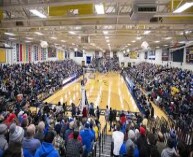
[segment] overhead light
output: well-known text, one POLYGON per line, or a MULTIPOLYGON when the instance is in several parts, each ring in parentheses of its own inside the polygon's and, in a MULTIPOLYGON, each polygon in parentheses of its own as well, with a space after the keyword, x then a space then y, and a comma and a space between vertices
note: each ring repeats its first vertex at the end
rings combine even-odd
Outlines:
POLYGON ((33 32, 38 35, 44 35, 40 32, 33 32))
POLYGON ((54 37, 50 37, 51 39, 56 40, 57 38, 53 36, 54 37))
POLYGON ((169 40, 173 38, 171 37, 166 37, 165 40, 169 40))
POLYGON ((164 45, 166 47, 169 45, 164 45))
POLYGON ((75 43, 72 43, 72 45, 75 45, 75 43))
POLYGON ((109 37, 107 36, 105 36, 105 39, 109 39, 109 37))
POLYGON ((146 35, 150 33, 151 31, 150 30, 146 30, 145 32, 144 30, 144 35, 146 35))
POLYGON ((161 41, 155 41, 155 43, 159 43, 161 41))
POLYGON ((74 51, 77 51, 79 49, 75 48, 74 47, 74 51))
POLYGON ((142 37, 138 37, 135 39, 140 40, 142 39, 142 37))
POLYGON ((110 46, 110 43, 106 44, 109 46, 110 46))
POLYGON ((106 42, 109 42, 109 40, 106 40, 106 42))
POLYGON ((9 40, 16 40, 16 38, 11 38, 10 36, 9 40))
POLYGON ((24 42, 29 43, 32 41, 27 40, 24 42))
POLYGON ((130 41, 134 43, 137 41, 133 40, 134 41, 130 41))
POLYGON ((46 18, 48 17, 37 10, 36 9, 32 9, 31 11, 30 9, 30 12, 37 16, 41 18, 46 18))
POLYGON ((145 40, 141 45, 141 48, 144 49, 148 49, 149 45, 145 40))
POLYGON ((95 4, 95 9, 97 14, 104 14, 105 13, 104 9, 104 5, 101 3, 99 4, 95 4))
POLYGON ((61 42, 67 42, 65 40, 61 40, 61 42))
POLYGON ((34 39, 30 37, 26 37, 26 39, 31 40, 32 40, 34 39))
POLYGON ((81 36, 77 37, 80 39, 81 39, 81 36))
POLYGON ((155 48, 159 49, 161 47, 158 46, 155 48))
POLYGON ((189 34, 193 31, 185 31, 185 34, 189 34))
POLYGON ((103 32, 106 36, 108 33, 108 31, 103 31, 103 32))
POLYGON ((181 41, 177 43, 184 44, 187 42, 185 41, 181 41))
POLYGON ((76 33, 73 31, 69 31, 69 34, 75 35, 76 33))
POLYGON ((193 2, 187 2, 185 3, 178 8, 174 11, 172 12, 175 13, 180 13, 184 11, 193 6, 193 2))
POLYGON ((15 34, 14 33, 6 32, 3 34, 11 36, 15 36, 15 34))
POLYGON ((132 45, 128 43, 127 45, 129 46, 132 45))

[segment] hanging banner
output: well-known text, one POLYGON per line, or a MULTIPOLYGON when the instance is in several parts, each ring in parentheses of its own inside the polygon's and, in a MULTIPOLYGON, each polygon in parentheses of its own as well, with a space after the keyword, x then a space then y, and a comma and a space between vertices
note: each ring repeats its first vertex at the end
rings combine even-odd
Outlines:
POLYGON ((19 51, 20 56, 19 61, 22 62, 22 44, 20 44, 19 51))
POLYGON ((129 57, 130 55, 130 59, 137 59, 138 55, 139 54, 135 51, 131 51, 129 57))
POLYGON ((187 47, 186 50, 186 62, 189 63, 193 64, 193 47, 187 47))
POLYGON ((17 60, 15 61, 19 62, 20 60, 20 55, 19 46, 20 48, 19 44, 16 44, 16 58, 17 60))

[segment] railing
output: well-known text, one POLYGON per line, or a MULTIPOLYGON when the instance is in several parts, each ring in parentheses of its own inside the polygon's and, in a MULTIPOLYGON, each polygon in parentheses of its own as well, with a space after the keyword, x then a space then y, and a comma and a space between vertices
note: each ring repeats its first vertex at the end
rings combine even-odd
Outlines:
POLYGON ((105 141, 107 134, 107 122, 104 127, 100 133, 99 136, 99 157, 101 156, 101 151, 103 154, 103 152, 105 141))
MULTIPOLYGON (((148 127, 151 131, 153 127, 156 129, 161 131, 164 137, 164 141, 167 142, 168 137, 170 136, 170 132, 171 126, 168 121, 166 121, 162 116, 161 120, 158 116, 156 119, 152 121, 153 120, 149 120, 148 123, 148 127)), ((186 130, 183 128, 178 127, 180 126, 174 125, 173 126, 176 130, 176 134, 177 138, 179 141, 183 141, 185 144, 190 145, 192 144, 193 140, 193 131, 192 129, 186 130)))

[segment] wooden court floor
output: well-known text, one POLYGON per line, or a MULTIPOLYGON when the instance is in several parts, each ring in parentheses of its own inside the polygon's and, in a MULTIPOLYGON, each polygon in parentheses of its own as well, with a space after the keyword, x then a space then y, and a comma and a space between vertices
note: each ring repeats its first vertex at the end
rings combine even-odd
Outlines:
MULTIPOLYGON (((124 81, 124 80, 120 74, 111 72, 109 73, 103 74, 99 73, 95 73, 95 78, 89 79, 87 75, 86 91, 88 100, 89 103, 93 102, 95 106, 99 106, 100 109, 105 109, 107 105, 113 109, 120 110, 124 110, 132 112, 139 112, 139 111, 124 81)), ((56 104, 60 101, 61 103, 66 102, 69 106, 72 102, 78 105, 79 105, 81 98, 81 88, 80 81, 82 77, 77 80, 64 87, 44 101, 49 103, 56 104)))
MULTIPOLYGON (((95 78, 93 79, 89 79, 87 75, 87 80, 86 87, 88 102, 93 102, 95 106, 99 106, 100 109, 105 109, 107 105, 113 109, 134 112, 139 112, 139 111, 125 83, 123 78, 120 74, 113 72, 103 74, 101 73, 95 73, 95 78)), ((57 105, 58 102, 67 102, 67 105, 69 105, 73 102, 74 103, 78 106, 80 104, 81 96, 81 87, 80 82, 83 78, 81 76, 80 78, 65 86, 60 90, 55 93, 44 101, 45 102, 51 103, 57 105)), ((153 104, 152 104, 154 108, 154 113, 156 118, 157 116, 161 118, 163 116, 167 121, 168 117, 165 114, 160 108, 153 104)))

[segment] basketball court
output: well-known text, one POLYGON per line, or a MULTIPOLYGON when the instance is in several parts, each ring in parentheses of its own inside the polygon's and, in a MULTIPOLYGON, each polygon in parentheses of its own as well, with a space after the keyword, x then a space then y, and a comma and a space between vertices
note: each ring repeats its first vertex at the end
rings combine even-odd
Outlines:
MULTIPOLYGON (((95 77, 91 79, 88 78, 88 75, 86 75, 87 80, 86 85, 86 90, 88 101, 89 103, 93 102, 95 107, 97 106, 101 109, 105 109, 107 105, 113 109, 115 109, 121 111, 121 110, 133 112, 139 112, 139 110, 136 105, 134 100, 130 93, 122 76, 118 73, 112 72, 108 72, 110 73, 94 73, 95 77)), ((65 103, 66 101, 68 106, 72 103, 76 104, 77 106, 80 104, 81 98, 81 85, 80 81, 84 78, 81 77, 76 80, 65 86, 60 90, 55 93, 44 101, 45 102, 51 103, 57 105, 58 102, 65 103)), ((162 111, 157 107, 153 105, 155 110, 155 116, 159 116, 161 118, 162 116, 166 117, 166 116, 163 111, 162 111)))

